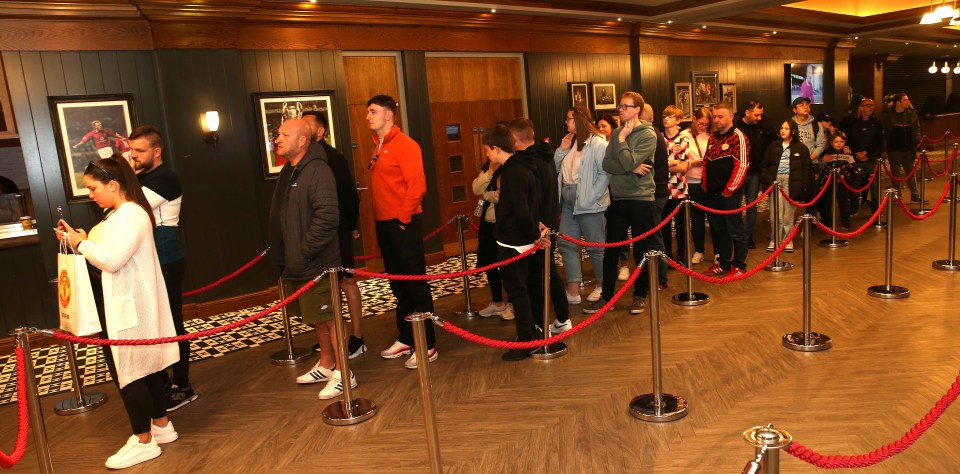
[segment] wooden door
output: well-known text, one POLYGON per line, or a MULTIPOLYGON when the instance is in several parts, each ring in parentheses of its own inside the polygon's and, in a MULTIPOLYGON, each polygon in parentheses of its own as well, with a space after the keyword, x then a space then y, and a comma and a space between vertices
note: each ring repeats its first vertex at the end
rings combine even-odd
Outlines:
MULTIPOLYGON (((399 100, 400 94, 396 73, 397 69, 395 56, 344 56, 344 62, 347 90, 349 121, 356 180, 360 191, 360 231, 363 244, 362 255, 369 255, 379 253, 375 232, 375 221, 372 205, 372 197, 368 188, 370 183, 368 165, 375 152, 375 147, 366 119, 366 101, 377 94, 386 94, 399 100)), ((365 265, 371 270, 382 270, 381 260, 356 261, 358 267, 365 265)), ((397 126, 401 126, 400 120, 401 114, 398 107, 397 118, 397 126)))

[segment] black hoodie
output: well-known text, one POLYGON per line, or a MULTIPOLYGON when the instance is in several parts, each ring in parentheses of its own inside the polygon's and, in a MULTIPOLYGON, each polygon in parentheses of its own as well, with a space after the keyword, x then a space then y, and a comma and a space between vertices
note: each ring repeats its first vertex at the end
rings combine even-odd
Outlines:
POLYGON ((493 181, 499 183, 499 196, 496 208, 496 220, 494 230, 494 236, 497 241, 512 246, 520 246, 532 244, 540 237, 539 227, 540 201, 541 190, 536 176, 537 170, 533 160, 524 159, 515 154, 494 172, 493 181))
POLYGON ((553 156, 553 152, 548 143, 540 141, 535 143, 524 150, 516 152, 513 156, 533 165, 536 179, 539 184, 540 197, 538 219, 545 225, 553 230, 559 230, 560 212, 558 181, 553 156))

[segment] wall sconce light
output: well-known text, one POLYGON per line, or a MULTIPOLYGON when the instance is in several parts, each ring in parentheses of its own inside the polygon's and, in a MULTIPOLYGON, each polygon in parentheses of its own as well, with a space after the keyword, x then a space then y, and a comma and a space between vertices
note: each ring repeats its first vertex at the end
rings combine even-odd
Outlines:
POLYGON ((218 111, 206 111, 203 118, 204 127, 206 131, 205 136, 205 142, 212 144, 215 148, 218 141, 218 137, 217 133, 219 129, 220 120, 218 111))

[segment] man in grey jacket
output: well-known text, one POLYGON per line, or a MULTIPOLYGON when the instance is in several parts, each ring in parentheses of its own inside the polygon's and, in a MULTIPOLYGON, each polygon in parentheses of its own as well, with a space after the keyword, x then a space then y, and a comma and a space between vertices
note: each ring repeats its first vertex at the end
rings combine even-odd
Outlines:
MULTIPOLYGON (((890 169, 897 177, 901 178, 912 171, 915 165, 917 149, 921 134, 919 121, 917 115, 907 94, 900 93, 893 96, 893 107, 884 114, 882 122, 883 128, 883 156, 889 160, 890 169)), ((911 194, 911 202, 920 203, 918 187, 915 177, 912 173, 906 181, 911 194)), ((894 181, 894 186, 899 190, 901 185, 894 181)))
MULTIPOLYGON (((334 175, 326 162, 325 152, 320 144, 312 143, 310 126, 303 119, 288 119, 281 125, 275 142, 277 154, 288 160, 281 170, 270 208, 269 231, 273 262, 280 272, 282 282, 288 294, 292 294, 325 270, 341 265, 338 236, 339 208, 334 175)), ((311 370, 297 378, 297 384, 327 382, 319 397, 323 400, 342 394, 341 375, 335 364, 338 342, 335 335, 329 281, 324 278, 287 307, 289 315, 300 315, 304 323, 314 325, 320 349, 320 360, 311 370)), ((351 387, 356 385, 356 378, 351 374, 351 387)))

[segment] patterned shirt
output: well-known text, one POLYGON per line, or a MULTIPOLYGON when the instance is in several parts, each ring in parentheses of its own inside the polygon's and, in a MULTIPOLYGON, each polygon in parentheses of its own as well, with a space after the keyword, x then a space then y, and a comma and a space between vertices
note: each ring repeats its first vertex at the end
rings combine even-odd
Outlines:
MULTIPOLYGON (((673 137, 667 137, 664 133, 664 138, 667 143, 668 149, 668 160, 679 161, 683 162, 688 160, 688 150, 690 146, 690 140, 683 134, 679 133, 673 137)), ((687 198, 687 184, 685 172, 670 172, 667 184, 671 199, 683 199, 687 198)))

